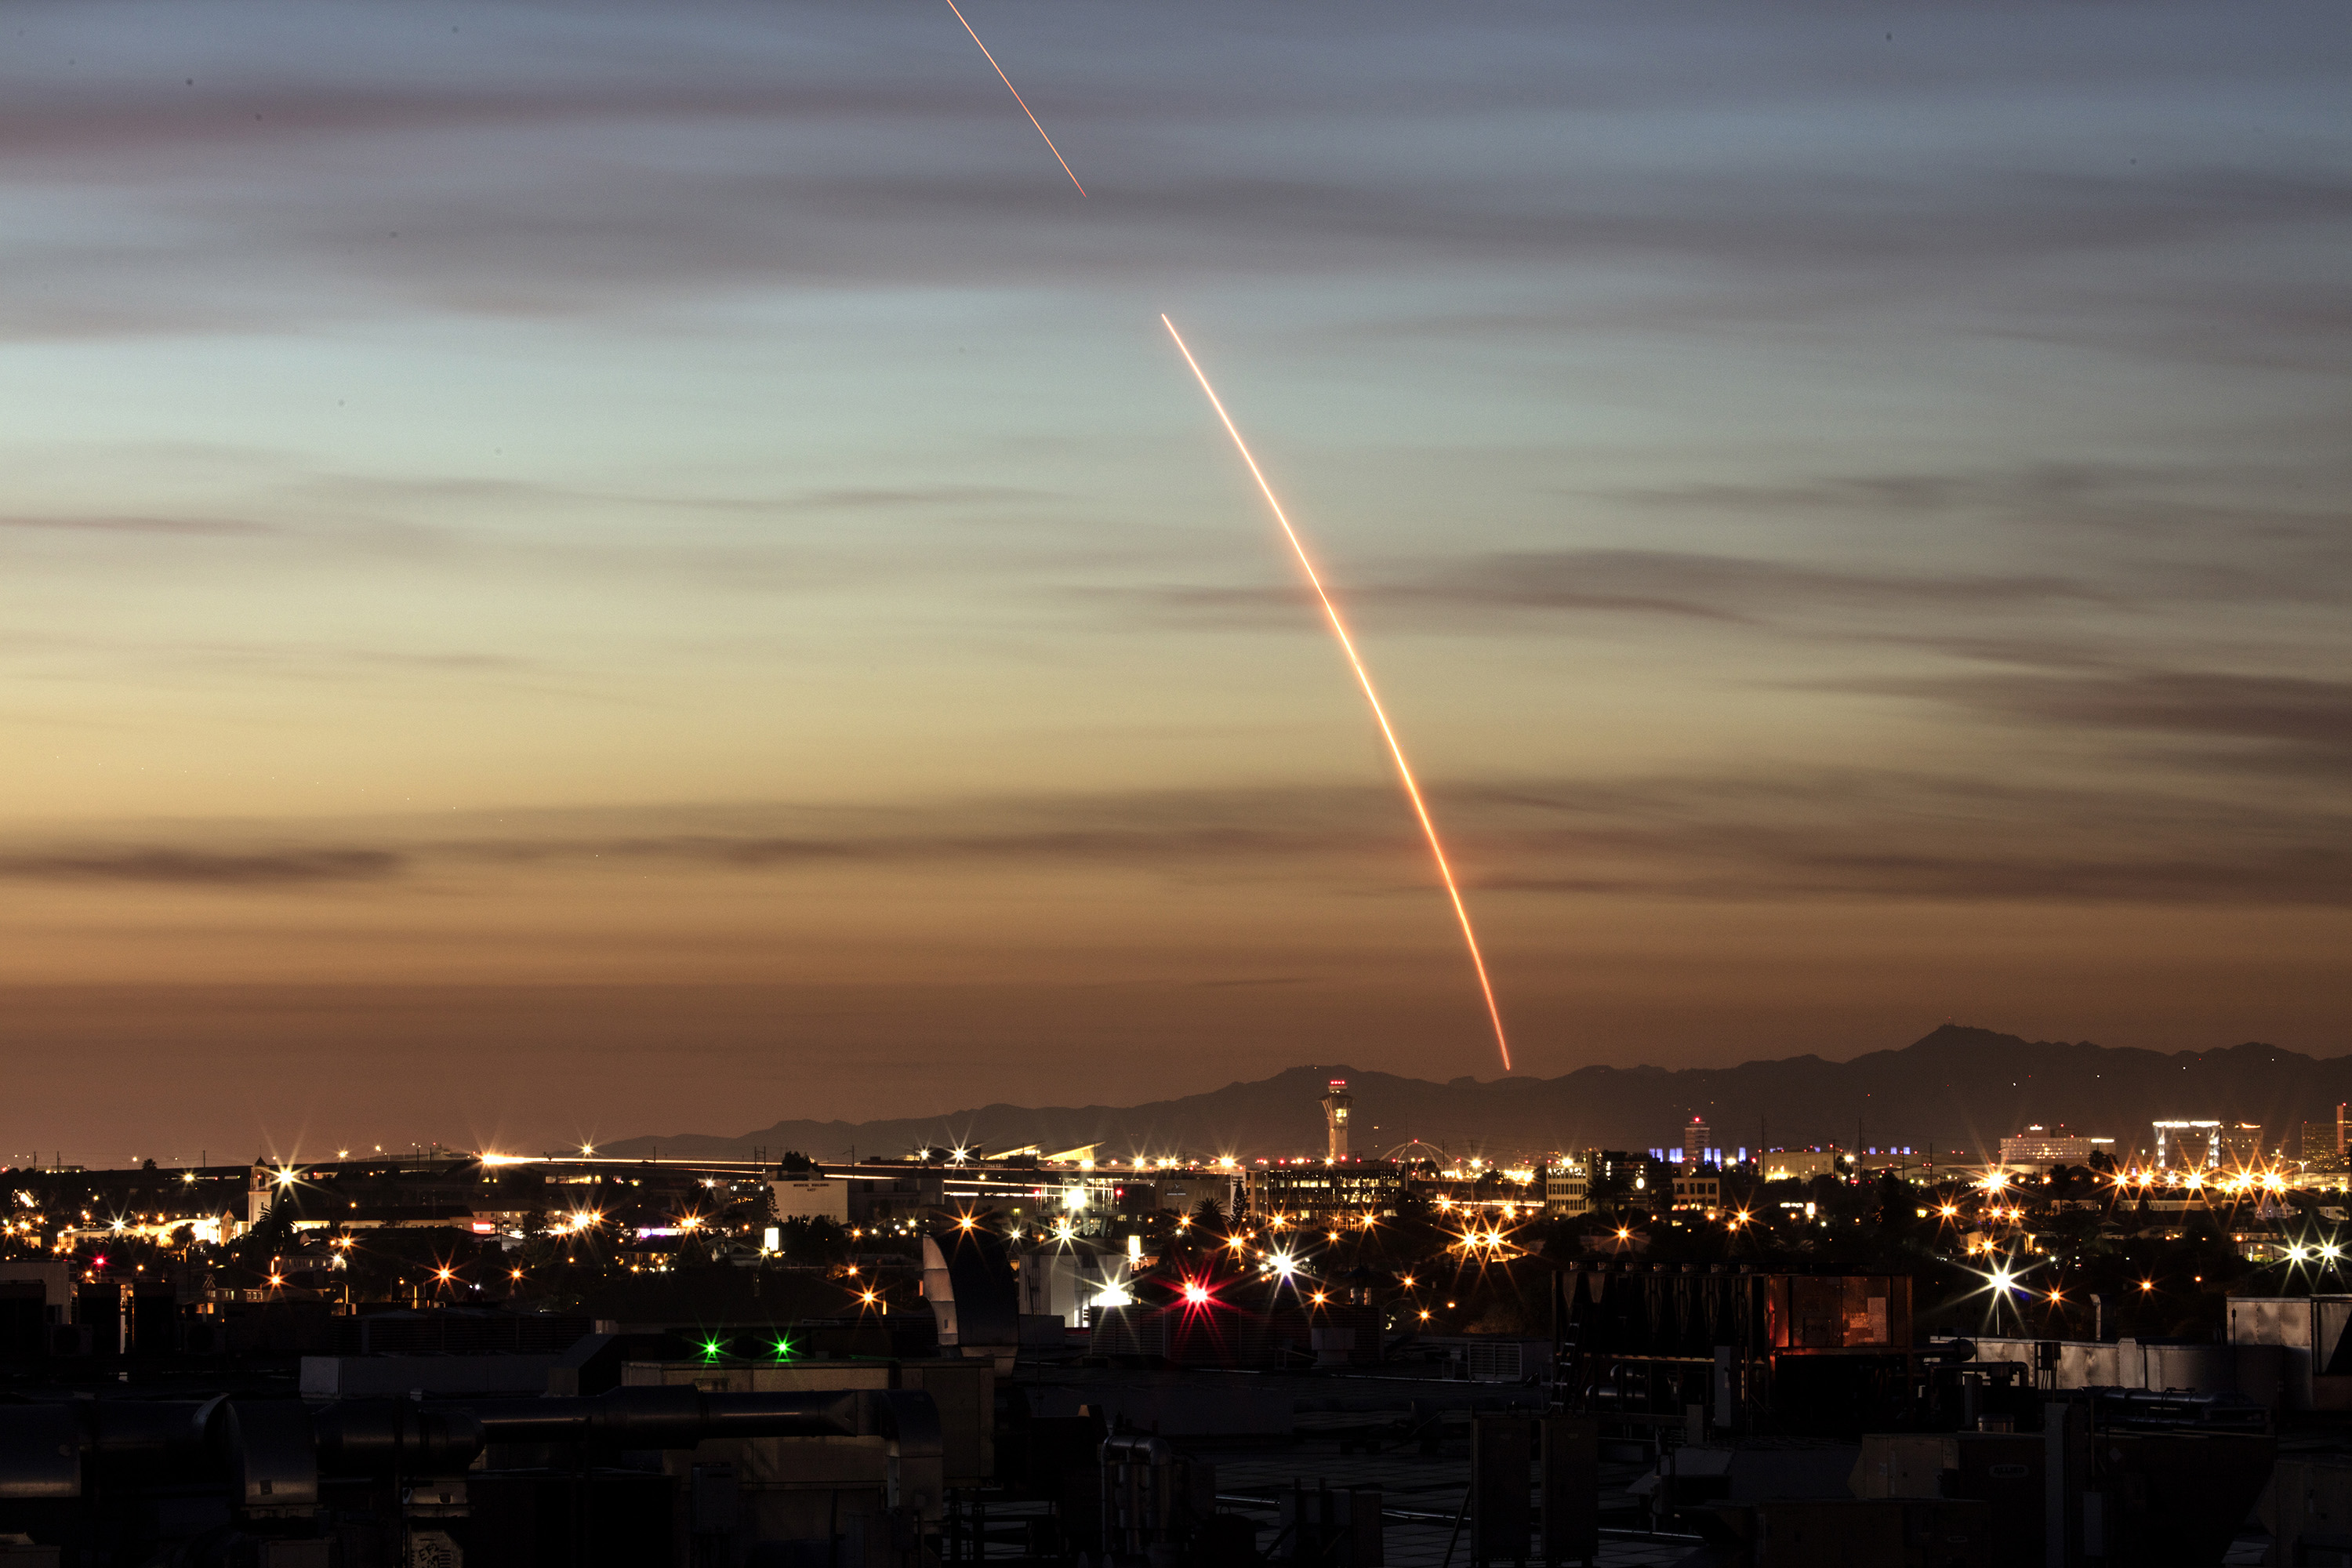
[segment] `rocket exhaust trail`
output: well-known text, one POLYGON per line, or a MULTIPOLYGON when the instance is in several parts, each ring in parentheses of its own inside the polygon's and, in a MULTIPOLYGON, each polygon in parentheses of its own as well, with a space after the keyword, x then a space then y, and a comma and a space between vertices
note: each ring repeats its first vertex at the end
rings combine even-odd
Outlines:
POLYGON ((1393 760, 1401 782, 1422 828, 1458 921, 1490 1016, 1503 1067, 1507 1073, 1512 1066, 1507 1042, 1491 982, 1465 906, 1431 816, 1398 739, 1341 616, 1263 472, 1206 375, 1170 319, 1163 312, 1162 321, 1239 452, 1286 537, 1355 674, 1393 760))
POLYGON ((1083 197, 1087 195, 1083 186, 1032 111, 971 26, 953 0, 946 0, 951 10, 1022 109, 1083 197))

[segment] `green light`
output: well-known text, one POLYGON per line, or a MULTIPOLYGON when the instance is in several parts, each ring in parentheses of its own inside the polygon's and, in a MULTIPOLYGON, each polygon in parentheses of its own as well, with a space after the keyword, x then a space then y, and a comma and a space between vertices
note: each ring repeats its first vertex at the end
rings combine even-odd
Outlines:
POLYGON ((706 1360, 716 1360, 720 1354, 723 1348, 723 1342, 716 1339, 703 1341, 701 1347, 706 1360))
POLYGON ((780 1336, 775 1340, 774 1348, 777 1360, 789 1360, 792 1353, 792 1344, 788 1336, 780 1336))

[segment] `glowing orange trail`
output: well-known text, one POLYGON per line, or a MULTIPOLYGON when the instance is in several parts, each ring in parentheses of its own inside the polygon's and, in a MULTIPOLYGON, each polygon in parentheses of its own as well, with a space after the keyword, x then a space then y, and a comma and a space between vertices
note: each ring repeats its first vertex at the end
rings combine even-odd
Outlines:
POLYGON ((1422 828, 1460 925, 1491 1020, 1505 1071, 1511 1070, 1511 1058, 1499 1010, 1475 931, 1437 831, 1402 747, 1341 616, 1253 454, 1202 370, 1170 319, 1162 313, 1162 321, 1246 465, 1288 542, 1356 675, 1397 769, 1402 783, 1422 828))
POLYGON ((953 0, 946 0, 951 9, 1013 97, 1073 183, 1083 198, 1086 195, 1084 188, 1043 127, 971 26, 953 0))

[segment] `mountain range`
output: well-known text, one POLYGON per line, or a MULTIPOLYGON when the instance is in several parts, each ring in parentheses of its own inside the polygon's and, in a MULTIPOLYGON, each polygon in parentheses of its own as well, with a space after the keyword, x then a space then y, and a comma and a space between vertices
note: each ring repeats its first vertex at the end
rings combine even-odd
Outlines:
POLYGON ((1412 1140, 1499 1160, 1558 1150, 1680 1146, 1682 1127, 1695 1115, 1708 1122, 1716 1147, 1916 1147, 1978 1160, 2031 1122, 2116 1140, 2118 1154, 2151 1145, 2150 1122, 2160 1118, 2262 1122, 2269 1147, 2296 1148, 2303 1121, 2333 1121, 2338 1102, 2352 1100, 2352 1056, 2320 1058, 2255 1042, 2213 1051, 2172 1053, 2041 1040, 1948 1024, 1907 1047, 1834 1062, 1811 1054, 1722 1068, 1588 1067, 1560 1077, 1429 1081, 1336 1064, 1296 1066, 1262 1079, 1131 1107, 1022 1107, 996 1103, 945 1116, 854 1122, 787 1120, 736 1135, 679 1133, 607 1143, 608 1155, 723 1158, 797 1150, 822 1160, 901 1153, 922 1145, 1039 1146, 1047 1153, 1099 1142, 1104 1160, 1172 1153, 1258 1155, 1322 1152, 1321 1099, 1332 1078, 1349 1081, 1357 1153, 1377 1156, 1412 1140))

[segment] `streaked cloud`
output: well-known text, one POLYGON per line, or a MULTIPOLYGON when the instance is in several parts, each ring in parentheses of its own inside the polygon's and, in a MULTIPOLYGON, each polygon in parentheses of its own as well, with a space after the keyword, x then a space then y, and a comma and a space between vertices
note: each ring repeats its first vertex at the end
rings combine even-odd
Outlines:
MULTIPOLYGON (((1433 794, 1456 844, 1468 885, 1486 894, 1616 894, 1717 900, 1890 898, 1913 900, 2352 907, 2352 815, 2332 804, 2242 803, 2222 813, 2190 794, 1968 784, 1929 775, 1843 768, 1746 777, 1436 783, 1433 794)), ((443 824, 414 823, 293 847, 167 847, 152 841, 0 852, 0 877, 299 889, 308 882, 350 879, 712 873, 786 877, 842 869, 900 868, 951 880, 1025 872, 1111 871, 1251 883, 1279 876, 1385 897, 1427 893, 1411 824, 1385 788, 1174 791, 937 801, 922 808, 812 812, 779 806, 678 812, 501 814, 498 834, 434 831, 443 824)))
POLYGON ((33 533, 216 537, 248 537, 275 535, 282 531, 270 524, 237 519, 58 515, 37 516, 0 514, 0 532, 17 531, 33 533))
POLYGON ((78 884, 146 884, 177 888, 240 890, 310 888, 324 884, 383 880, 402 871, 405 857, 386 849, 336 847, 218 851, 146 844, 0 852, 0 879, 78 884))

